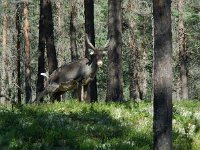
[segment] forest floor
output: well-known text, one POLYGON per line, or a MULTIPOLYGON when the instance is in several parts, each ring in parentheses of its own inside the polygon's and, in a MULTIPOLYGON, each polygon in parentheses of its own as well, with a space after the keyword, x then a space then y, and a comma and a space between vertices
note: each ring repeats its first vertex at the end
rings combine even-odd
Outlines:
MULTIPOLYGON (((151 150, 153 137, 152 130, 152 126, 153 110, 151 102, 142 102, 136 103, 132 102, 118 103, 106 103, 102 102, 98 103, 90 104, 78 102, 74 100, 70 100, 65 102, 50 104, 42 104, 38 106, 34 105, 29 105, 11 108, 11 107, 0 106, 0 149, 4 150, 5 149, 35 150, 44 149, 60 150, 61 149, 65 150, 70 149, 90 150, 97 149, 106 150, 110 149, 117 150, 124 149, 129 150, 151 150)), ((175 102, 173 108, 173 149, 178 150, 200 150, 200 102, 190 101, 182 101, 180 102, 175 102)))

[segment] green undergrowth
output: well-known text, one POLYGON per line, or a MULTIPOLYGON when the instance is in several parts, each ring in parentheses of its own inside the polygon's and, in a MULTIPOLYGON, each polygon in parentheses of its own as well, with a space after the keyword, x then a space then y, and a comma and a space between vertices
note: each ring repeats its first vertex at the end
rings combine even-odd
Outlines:
MULTIPOLYGON (((153 141, 152 127, 153 120, 152 105, 150 102, 141 102, 137 104, 133 102, 117 103, 103 103, 103 102, 91 104, 71 100, 65 102, 50 104, 42 104, 38 106, 34 105, 29 105, 18 107, 12 109, 8 107, 6 108, 2 106, 0 108, 0 145, 1 149, 19 149, 30 150, 45 149, 56 150, 62 149, 66 150, 71 149, 75 150, 78 149, 88 150, 92 149, 103 150, 113 149, 140 150, 148 150, 152 149, 152 139, 153 141)), ((200 103, 187 101, 188 102, 175 102, 173 109, 174 113, 173 122, 173 148, 182 150, 187 149, 199 149, 200 141, 200 130, 199 132, 200 124, 200 113, 199 109, 200 103)))

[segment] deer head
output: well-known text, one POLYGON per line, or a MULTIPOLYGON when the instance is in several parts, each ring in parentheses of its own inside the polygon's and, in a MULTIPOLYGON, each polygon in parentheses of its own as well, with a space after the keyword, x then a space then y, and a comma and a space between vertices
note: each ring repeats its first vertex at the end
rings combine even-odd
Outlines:
POLYGON ((94 60, 95 58, 97 66, 100 66, 98 67, 102 66, 103 62, 102 60, 104 55, 107 53, 107 49, 109 46, 110 40, 108 40, 104 46, 100 48, 98 48, 94 47, 92 43, 90 41, 87 34, 86 35, 86 39, 88 46, 92 51, 90 51, 90 56, 91 54, 94 60))

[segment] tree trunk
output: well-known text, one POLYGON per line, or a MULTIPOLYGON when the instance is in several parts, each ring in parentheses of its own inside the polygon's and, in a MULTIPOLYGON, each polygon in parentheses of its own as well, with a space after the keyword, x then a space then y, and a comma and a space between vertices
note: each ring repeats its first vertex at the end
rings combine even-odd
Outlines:
POLYGON ((71 6, 70 19, 70 45, 71 57, 71 61, 74 61, 78 59, 77 45, 76 42, 76 23, 75 23, 76 21, 77 13, 76 0, 72 0, 71 2, 71 6))
POLYGON ((172 44, 171 21, 171 0, 153 0, 153 6, 154 28, 154 63, 153 68, 154 72, 153 76, 154 86, 154 100, 153 104, 154 108, 154 121, 153 125, 154 137, 153 150, 172 150, 172 67, 171 63, 172 53, 172 44))
POLYGON ((112 0, 108 0, 108 10, 109 8, 108 17, 109 17, 108 26, 109 38, 110 36, 111 40, 108 52, 108 66, 107 89, 106 100, 109 101, 119 101, 117 102, 123 101, 123 87, 122 64, 122 58, 121 60, 122 54, 121 50, 122 42, 122 33, 121 14, 121 1, 112 0))
POLYGON ((25 0, 24 3, 24 28, 25 44, 25 86, 26 96, 25 101, 26 103, 30 103, 31 101, 31 75, 30 58, 30 34, 29 36, 30 28, 28 18, 28 0, 25 0))
MULTIPOLYGON (((77 15, 77 9, 76 5, 77 1, 75 0, 71 0, 71 5, 70 20, 70 46, 71 56, 71 60, 72 62, 78 59, 77 45, 76 42, 76 22, 75 24, 77 15)), ((79 91, 75 89, 74 91, 73 89, 72 96, 74 98, 78 98, 78 94, 77 91, 79 91)))
MULTIPOLYGON (((141 99, 140 98, 139 86, 138 71, 138 64, 139 66, 138 57, 138 44, 136 44, 136 35, 134 34, 136 31, 136 23, 134 19, 135 18, 129 18, 128 23, 129 28, 130 32, 129 39, 129 45, 130 49, 129 58, 130 62, 129 66, 130 78, 130 85, 129 89, 130 95, 130 99, 135 100, 141 99)), ((129 12, 135 11, 134 10, 134 6, 131 0, 129 0, 128 3, 128 8, 127 8, 129 12)))
POLYGON ((180 93, 181 95, 180 82, 180 77, 179 75, 176 81, 176 100, 181 100, 181 96, 180 93))
POLYGON ((21 59, 21 41, 20 43, 21 35, 21 26, 22 14, 22 10, 21 6, 22 7, 20 3, 17 3, 16 8, 17 12, 16 10, 16 22, 17 38, 17 47, 16 45, 17 51, 17 82, 16 80, 17 86, 17 98, 18 104, 21 104, 22 100, 21 99, 21 63, 20 65, 21 59))
MULTIPOLYGON (((139 74, 139 62, 140 64, 139 59, 139 50, 135 39, 137 38, 134 35, 134 29, 132 29, 133 31, 131 33, 129 41, 130 49, 131 49, 129 57, 130 63, 129 70, 130 68, 130 99, 137 100, 141 99, 140 98, 140 95, 141 91, 140 93, 139 74)), ((134 24, 132 20, 130 23, 131 23, 130 25, 132 26, 134 24)))
POLYGON ((179 29, 178 33, 179 32, 178 36, 179 40, 179 57, 180 71, 179 69, 180 73, 180 78, 181 94, 181 99, 188 99, 188 89, 187 74, 188 70, 187 72, 187 57, 186 42, 186 38, 184 22, 183 14, 184 0, 179 0, 178 6, 179 14, 179 20, 178 25, 179 29))
POLYGON ((140 87, 141 91, 141 95, 140 96, 141 100, 144 100, 146 98, 147 88, 147 73, 146 69, 147 59, 146 47, 147 43, 145 42, 145 38, 141 45, 141 54, 142 56, 141 61, 140 65, 141 63, 141 80, 140 80, 141 82, 140 87))
MULTIPOLYGON (((37 78, 36 93, 36 97, 38 97, 40 93, 44 90, 44 76, 41 75, 41 73, 45 73, 45 43, 46 39, 45 34, 45 21, 44 14, 45 16, 44 10, 44 6, 45 8, 43 1, 44 0, 40 0, 40 13, 39 30, 39 37, 38 54, 38 71, 37 78)), ((41 98, 40 101, 43 102, 43 98, 41 98)))
MULTIPOLYGON (((94 22, 94 0, 84 0, 85 12, 85 31, 87 34, 89 38, 89 39, 94 46, 95 46, 95 39, 94 22)), ((97 96, 97 83, 96 83, 97 81, 96 76, 92 82, 91 82, 88 93, 87 94, 87 100, 93 102, 97 101, 98 97, 97 96)), ((86 48, 85 53, 86 57, 90 59, 91 56, 90 56, 87 45, 86 43, 86 48)), ((91 59, 93 59, 92 57, 91 59)))
MULTIPOLYGON (((130 17, 128 22, 129 30, 130 30, 129 45, 131 50, 129 54, 129 58, 130 62, 129 66, 130 72, 130 90, 129 88, 130 94, 130 99, 137 100, 141 100, 143 99, 146 92, 146 76, 145 71, 146 59, 145 46, 143 41, 142 45, 139 40, 139 42, 135 39, 138 39, 135 33, 139 32, 138 31, 142 32, 141 36, 143 36, 143 32, 145 32, 145 25, 141 26, 143 27, 142 31, 140 31, 142 29, 137 29, 137 24, 135 21, 134 17, 130 17), (139 46, 140 44, 143 46, 139 46)), ((134 10, 136 6, 134 6, 132 1, 130 0, 128 2, 128 6, 127 11, 129 12, 136 11, 134 10)))
MULTIPOLYGON (((8 68, 8 62, 7 45, 7 37, 8 21, 8 17, 6 13, 8 12, 4 11, 3 18, 3 27, 2 44, 2 49, 3 47, 2 54, 2 70, 1 79, 2 77, 1 82, 1 95, 2 95, 1 99, 1 103, 4 104, 6 103, 6 99, 5 96, 7 95, 6 92, 7 87, 8 75, 7 66, 8 68)), ((8 4, 7 0, 4 0, 3 4, 3 8, 4 6, 5 10, 7 10, 8 4)))
MULTIPOLYGON (((51 0, 43 0, 42 3, 43 11, 44 25, 45 31, 44 29, 45 35, 45 39, 47 52, 48 66, 49 75, 56 69, 57 69, 58 64, 57 60, 57 56, 54 41, 54 34, 53 30, 54 30, 52 14, 52 4, 51 0)), ((54 99, 60 101, 60 95, 58 94, 54 95, 53 96, 51 99, 54 101, 54 99)))
POLYGON ((57 7, 58 5, 58 31, 61 32, 61 16, 62 8, 62 4, 61 0, 58 0, 57 5, 58 3, 57 7))
POLYGON ((146 25, 147 23, 148 25, 147 18, 148 17, 144 16, 144 22, 142 28, 142 32, 141 30, 142 34, 143 40, 141 44, 141 63, 140 61, 141 67, 141 81, 140 79, 141 83, 140 87, 141 89, 141 94, 140 96, 142 100, 145 98, 146 98, 147 90, 147 72, 146 68, 147 62, 147 45, 148 45, 146 33, 147 32, 146 25))
POLYGON ((140 85, 139 80, 140 82, 139 77, 139 73, 137 69, 138 65, 137 67, 138 64, 133 64, 133 60, 136 60, 132 58, 131 57, 131 56, 134 57, 137 55, 132 55, 130 54, 130 59, 132 62, 130 64, 130 78, 131 76, 130 85, 130 99, 137 100, 141 100, 141 92, 140 85))
POLYGON ((130 65, 130 76, 131 80, 130 85, 130 99, 139 100, 143 100, 146 94, 147 83, 146 78, 147 75, 146 74, 145 65, 146 67, 146 47, 144 42, 140 44, 142 45, 139 48, 138 44, 135 39, 136 39, 136 36, 133 36, 134 33, 133 32, 131 37, 130 35, 130 39, 129 41, 131 50, 129 58, 131 62, 130 65))
POLYGON ((50 74, 56 69, 57 69, 58 64, 57 59, 56 51, 54 41, 54 34, 53 30, 54 30, 52 14, 52 4, 51 0, 43 0, 43 8, 44 16, 45 30, 46 43, 47 55, 48 62, 49 74, 50 74))

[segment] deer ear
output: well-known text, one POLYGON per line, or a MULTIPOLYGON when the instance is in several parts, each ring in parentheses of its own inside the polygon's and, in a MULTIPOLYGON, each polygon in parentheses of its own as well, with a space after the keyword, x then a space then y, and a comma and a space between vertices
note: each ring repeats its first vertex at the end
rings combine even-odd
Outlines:
POLYGON ((107 49, 110 45, 111 39, 109 38, 104 46, 104 49, 107 49))
POLYGON ((94 53, 94 51, 90 51, 90 55, 93 55, 94 53))

